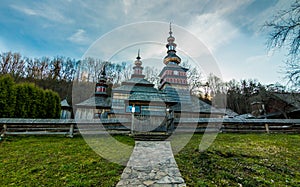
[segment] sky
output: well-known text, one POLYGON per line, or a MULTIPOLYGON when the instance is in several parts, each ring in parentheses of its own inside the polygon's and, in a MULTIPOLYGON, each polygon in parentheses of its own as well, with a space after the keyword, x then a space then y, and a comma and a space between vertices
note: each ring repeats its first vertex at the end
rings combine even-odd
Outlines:
MULTIPOLYGON (((102 49, 108 49, 112 46, 118 46, 124 41, 140 41, 139 45, 122 46, 122 50, 118 49, 117 53, 111 61, 123 58, 123 61, 135 61, 137 48, 141 48, 141 54, 145 67, 150 59, 160 60, 161 64, 155 67, 163 68, 163 59, 166 54, 165 46, 169 31, 168 23, 173 22, 173 35, 178 46, 178 55, 185 61, 189 61, 189 52, 194 51, 199 53, 209 52, 220 72, 224 81, 247 79, 256 79, 265 84, 269 84, 278 82, 284 84, 283 71, 285 56, 284 50, 269 51, 266 46, 267 38, 267 33, 262 27, 265 22, 271 19, 276 12, 289 7, 292 1, 280 0, 190 0, 184 1, 176 0, 146 1, 124 0, 99 1, 95 0, 43 0, 39 1, 33 0, 0 0, 0 52, 20 52, 23 56, 35 58, 46 56, 52 57, 57 56, 62 56, 80 59, 98 42, 102 49), (204 45, 200 48, 192 49, 196 46, 191 44, 196 40, 204 45), (184 31, 195 37, 193 42, 185 37, 184 31), (153 42, 143 42, 146 34, 153 42), (127 30, 127 34, 115 32, 121 29, 127 30), (101 43, 104 39, 106 43, 101 43), (129 27, 135 25, 138 27, 129 27)), ((211 59, 202 58, 195 60, 202 68, 202 64, 209 64, 211 59)))

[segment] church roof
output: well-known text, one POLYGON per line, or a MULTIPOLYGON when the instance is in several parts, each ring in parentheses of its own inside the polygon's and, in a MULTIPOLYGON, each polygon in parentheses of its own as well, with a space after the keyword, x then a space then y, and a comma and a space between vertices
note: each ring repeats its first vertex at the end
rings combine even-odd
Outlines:
POLYGON ((191 97, 189 91, 180 89, 176 89, 174 88, 170 85, 167 85, 163 91, 162 89, 162 92, 163 94, 164 92, 166 101, 173 102, 178 102, 189 103, 191 102, 190 97, 191 97))
POLYGON ((61 107, 67 107, 65 108, 71 107, 68 103, 66 99, 65 99, 61 101, 61 104, 60 102, 61 107))
MULTIPOLYGON (((224 114, 225 116, 225 112, 222 110, 220 110, 205 102, 196 97, 193 97, 193 103, 196 103, 198 100, 199 105, 200 113, 209 113, 224 114)), ((195 107, 198 108, 198 106, 195 107)))
POLYGON ((189 112, 193 113, 197 113, 212 114, 224 114, 224 112, 223 111, 216 108, 211 105, 206 103, 198 98, 199 97, 194 96, 190 96, 191 102, 187 103, 182 102, 175 105, 173 109, 176 111, 189 112))
MULTIPOLYGON (((141 114, 144 115, 159 116, 164 117, 165 115, 165 111, 149 111, 145 110, 147 111, 142 111, 141 114)), ((117 114, 125 114, 124 111, 124 109, 112 109, 112 113, 117 114)))
POLYGON ((151 93, 157 93, 157 89, 155 87, 154 89, 154 84, 145 79, 136 77, 134 77, 130 79, 124 82, 123 82, 121 86, 113 89, 112 91, 115 92, 144 92, 144 94, 151 93))
POLYGON ((91 108, 110 108, 111 106, 111 98, 109 97, 100 97, 94 96, 80 103, 76 104, 76 107, 83 108, 83 107, 85 108, 89 107, 89 108, 93 107, 91 108))
POLYGON ((132 78, 126 81, 122 82, 122 85, 128 84, 133 85, 137 85, 150 86, 154 86, 154 84, 143 78, 135 77, 132 78))
POLYGON ((111 91, 116 92, 140 92, 149 93, 154 92, 154 93, 158 91, 156 89, 152 87, 148 87, 135 85, 122 85, 122 86, 115 88, 111 91))
POLYGON ((133 101, 138 101, 155 102, 164 102, 164 100, 163 95, 156 92, 157 93, 153 92, 152 93, 150 92, 147 93, 143 92, 133 92, 128 99, 128 100, 133 101))

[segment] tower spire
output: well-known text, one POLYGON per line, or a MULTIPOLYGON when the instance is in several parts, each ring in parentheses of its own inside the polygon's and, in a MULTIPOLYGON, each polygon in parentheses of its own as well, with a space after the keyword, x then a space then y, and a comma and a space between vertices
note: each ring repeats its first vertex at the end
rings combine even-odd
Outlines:
POLYGON ((140 54, 140 49, 138 49, 138 55, 136 59, 139 59, 137 60, 141 59, 140 54))
POLYGON ((172 32, 171 21, 169 26, 169 28, 170 26, 169 31, 170 36, 172 36, 172 32))
POLYGON ((168 54, 164 59, 164 64, 168 65, 171 61, 172 64, 176 64, 178 65, 181 61, 180 56, 179 58, 176 54, 176 46, 177 46, 175 42, 174 44, 175 38, 173 35, 171 22, 170 21, 169 30, 169 38, 168 36, 167 41, 166 48, 168 49, 167 54, 168 54))
POLYGON ((139 59, 141 59, 140 54, 140 49, 138 49, 138 54, 134 63, 135 66, 133 67, 134 73, 133 72, 132 77, 144 78, 145 77, 142 73, 143 68, 142 65, 142 61, 139 59))

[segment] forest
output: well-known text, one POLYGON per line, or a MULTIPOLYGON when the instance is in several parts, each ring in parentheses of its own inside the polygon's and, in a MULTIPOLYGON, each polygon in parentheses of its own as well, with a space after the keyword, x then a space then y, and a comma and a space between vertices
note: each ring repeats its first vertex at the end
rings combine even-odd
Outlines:
MULTIPOLYGON (((123 62, 120 64, 116 64, 98 59, 88 58, 80 60, 59 56, 53 57, 31 58, 25 57, 16 52, 4 52, 0 54, 0 76, 9 75, 12 77, 12 81, 18 85, 22 85, 28 89, 32 89, 37 86, 37 89, 48 90, 44 95, 51 90, 58 93, 61 100, 66 98, 70 104, 75 104, 87 98, 80 98, 80 100, 72 101, 72 85, 78 83, 84 84, 87 86, 94 86, 97 80, 104 62, 106 65, 106 74, 108 75, 109 93, 111 88, 119 86, 121 82, 130 78, 132 71, 132 62, 123 62)), ((243 80, 232 80, 225 82, 220 78, 212 74, 206 76, 196 68, 185 62, 180 65, 190 69, 187 73, 188 82, 190 86, 190 93, 197 96, 204 101, 208 103, 213 103, 215 107, 226 107, 240 114, 251 113, 251 104, 255 98, 263 102, 268 99, 269 95, 274 92, 278 92, 282 93, 287 92, 287 88, 278 83, 267 85, 263 85, 257 79, 243 80)), ((146 66, 143 71, 146 79, 152 82, 157 86, 159 83, 159 79, 158 75, 161 70, 146 66)), ((22 89, 16 86, 15 90, 22 89)))

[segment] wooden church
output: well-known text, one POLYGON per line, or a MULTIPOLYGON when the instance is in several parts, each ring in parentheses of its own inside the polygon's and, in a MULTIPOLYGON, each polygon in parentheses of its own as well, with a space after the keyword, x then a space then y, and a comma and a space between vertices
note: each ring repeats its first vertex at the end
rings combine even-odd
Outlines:
POLYGON ((181 58, 176 53, 176 43, 170 26, 169 36, 166 43, 167 54, 163 60, 164 66, 159 75, 160 79, 160 84, 158 89, 154 88, 154 84, 145 79, 141 58, 139 52, 134 62, 133 73, 129 80, 122 82, 121 86, 113 89, 111 97, 107 93, 107 79, 104 67, 101 73, 101 77, 95 87, 95 92, 92 97, 76 105, 76 118, 85 119, 120 119, 126 118, 132 120, 134 115, 135 123, 146 124, 149 126, 165 123, 168 118, 176 119, 185 118, 192 118, 223 117, 224 113, 208 104, 195 97, 190 95, 189 88, 187 81, 187 73, 188 69, 180 66, 181 58))

